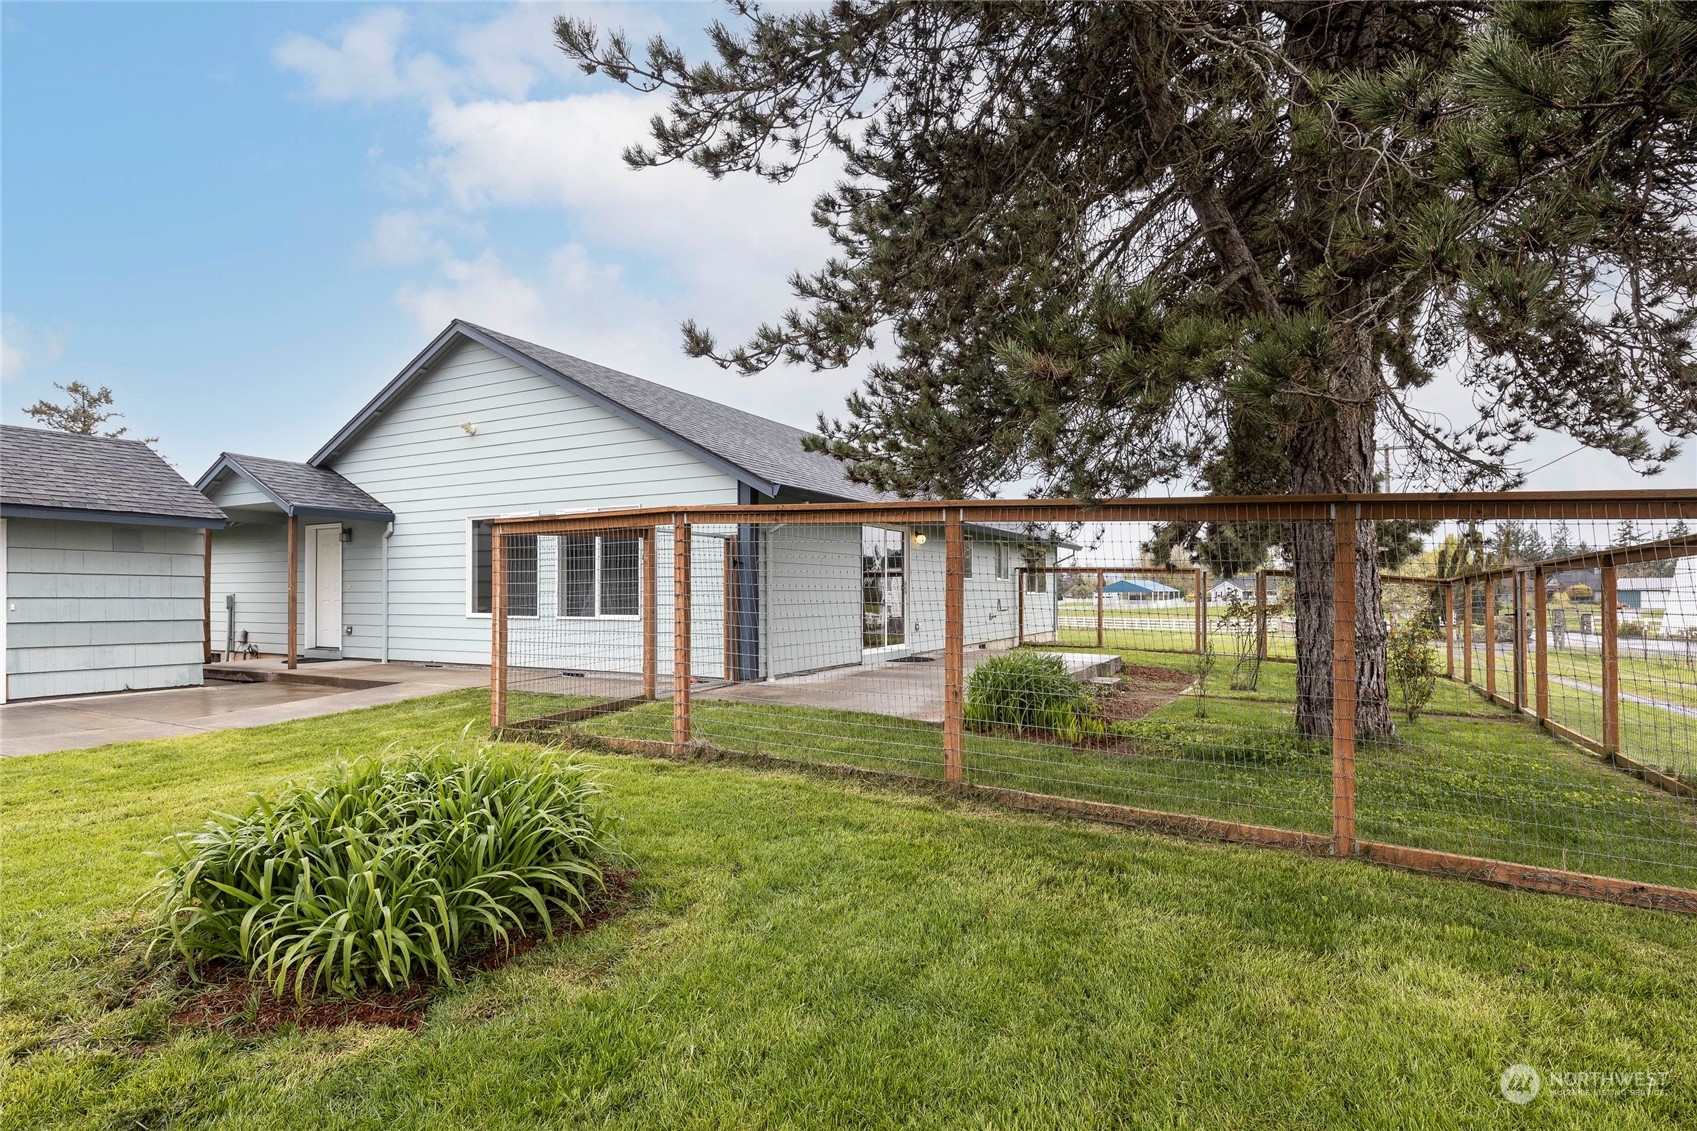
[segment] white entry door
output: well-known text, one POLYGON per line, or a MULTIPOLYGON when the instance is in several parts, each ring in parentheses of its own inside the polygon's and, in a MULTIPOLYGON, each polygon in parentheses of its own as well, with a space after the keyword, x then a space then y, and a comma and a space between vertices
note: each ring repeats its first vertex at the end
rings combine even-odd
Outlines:
POLYGON ((310 600, 308 608, 310 619, 307 629, 308 647, 340 650, 342 643, 342 553, 341 528, 339 524, 334 526, 318 526, 309 529, 310 600))

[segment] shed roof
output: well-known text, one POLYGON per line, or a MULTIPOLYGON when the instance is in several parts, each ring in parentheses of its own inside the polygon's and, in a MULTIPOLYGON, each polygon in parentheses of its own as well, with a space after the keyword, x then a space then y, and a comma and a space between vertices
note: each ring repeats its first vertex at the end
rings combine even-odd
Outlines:
POLYGON ((0 477, 0 512, 7 516, 218 528, 225 526, 227 517, 144 442, 0 424, 0 449, 3 453, 4 473, 0 477))
POLYGON ((393 513, 381 502, 333 470, 304 463, 223 452, 196 485, 202 491, 208 490, 226 474, 235 474, 245 478, 269 498, 287 515, 308 514, 337 518, 385 521, 393 519, 393 513))

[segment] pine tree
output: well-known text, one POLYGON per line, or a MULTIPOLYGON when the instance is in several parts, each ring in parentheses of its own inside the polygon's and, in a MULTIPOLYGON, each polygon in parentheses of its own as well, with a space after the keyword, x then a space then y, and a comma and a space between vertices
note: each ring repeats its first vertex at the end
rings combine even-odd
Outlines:
MULTIPOLYGON (((1028 477, 1041 493, 1096 498, 1191 480, 1218 494, 1370 492, 1379 437, 1398 438, 1415 460, 1408 473, 1447 486, 1515 483, 1508 455, 1538 427, 1561 431, 1652 471, 1676 453, 1652 442, 1645 421, 1676 437, 1697 433, 1691 334, 1697 315, 1697 237, 1687 220, 1697 188, 1697 14, 1688 4, 1166 0, 1162 2, 838 3, 776 11, 735 0, 735 24, 708 30, 715 60, 696 64, 659 38, 642 51, 576 17, 557 21, 559 44, 589 72, 671 97, 648 146, 626 152, 636 167, 686 160, 715 178, 742 171, 780 181, 828 153, 842 160, 844 179, 812 211, 838 251, 822 268, 791 280, 800 305, 729 350, 693 322, 684 327, 685 350, 752 373, 781 362, 840 368, 882 335, 892 346, 840 420, 823 420, 817 446, 844 460, 853 479, 904 494, 958 496, 1028 477), (1412 407, 1408 396, 1444 369, 1455 369, 1485 411, 1477 424, 1455 430, 1412 407)), ((1203 556, 1255 561, 1271 546, 1296 566, 1299 729, 1314 736, 1330 730, 1331 527, 1301 524, 1191 532, 1203 556)), ((1359 531, 1357 720, 1364 735, 1390 729, 1377 563, 1380 529, 1359 531)))
POLYGON ((69 385, 53 384, 69 398, 64 404, 56 404, 43 398, 22 410, 45 428, 84 435, 99 435, 116 438, 128 434, 125 426, 102 430, 107 423, 124 415, 111 408, 114 401, 111 389, 105 386, 95 389, 78 381, 72 381, 69 385))

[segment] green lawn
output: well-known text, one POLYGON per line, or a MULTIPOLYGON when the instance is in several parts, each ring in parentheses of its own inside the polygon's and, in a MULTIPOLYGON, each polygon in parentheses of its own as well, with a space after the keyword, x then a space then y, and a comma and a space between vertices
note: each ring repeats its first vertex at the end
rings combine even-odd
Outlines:
POLYGON ((150 879, 147 851, 168 833, 346 754, 447 741, 485 721, 486 697, 471 692, 261 729, 0 761, 4 844, 0 1033, 8 1049, 2 1118, 6 1127, 992 1127, 1679 1127, 1697 1123, 1697 920, 1261 850, 1200 843, 1027 816, 800 773, 596 755, 599 772, 625 816, 624 844, 641 868, 635 909, 589 935, 541 947, 505 968, 438 995, 418 1034, 366 1028, 242 1037, 169 1025, 171 991, 141 991, 128 909, 150 879), (1546 1095, 1519 1109, 1497 1097, 1498 1073, 1517 1061, 1551 1072, 1666 1071, 1658 1096, 1546 1095))
MULTIPOLYGON (((1454 683, 1441 680, 1427 718, 1400 725, 1391 741, 1359 743, 1357 755, 1358 833, 1365 839, 1697 888, 1697 808, 1611 768, 1454 683)), ((1135 750, 1106 752, 987 735, 969 734, 966 751, 967 779, 977 784, 1321 833, 1331 830, 1330 743, 1304 743, 1294 739, 1295 666, 1267 664, 1255 693, 1216 692, 1202 721, 1192 700, 1173 702, 1121 731, 1135 750)), ((938 779, 942 777, 942 733, 935 725, 848 711, 702 700, 691 708, 695 738, 724 748, 811 763, 836 763, 938 779)), ((578 724, 585 734, 670 741, 671 704, 661 701, 578 724)), ((1124 652, 1128 662, 1185 670, 1189 660, 1158 652, 1124 652)))

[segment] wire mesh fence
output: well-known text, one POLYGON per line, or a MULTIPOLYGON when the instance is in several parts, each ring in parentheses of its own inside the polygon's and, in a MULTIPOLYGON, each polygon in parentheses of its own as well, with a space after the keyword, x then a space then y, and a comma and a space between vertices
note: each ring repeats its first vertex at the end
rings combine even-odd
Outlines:
POLYGON ((1369 496, 1333 499, 1123 501, 1087 506, 1065 501, 727 506, 495 520, 493 708, 495 725, 623 749, 775 759, 935 782, 1013 804, 1370 859, 1639 904, 1697 909, 1697 542, 1697 492, 1631 495, 1369 496))

